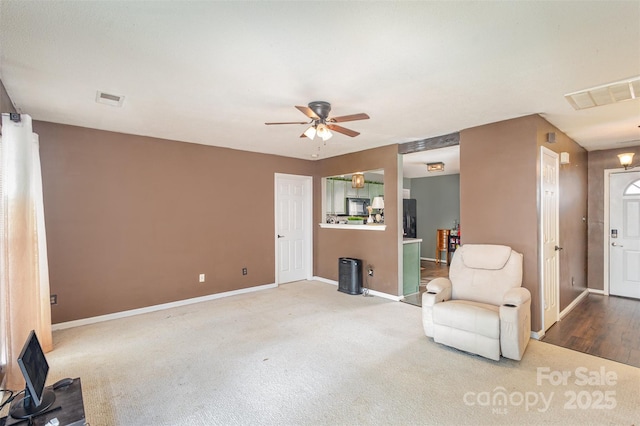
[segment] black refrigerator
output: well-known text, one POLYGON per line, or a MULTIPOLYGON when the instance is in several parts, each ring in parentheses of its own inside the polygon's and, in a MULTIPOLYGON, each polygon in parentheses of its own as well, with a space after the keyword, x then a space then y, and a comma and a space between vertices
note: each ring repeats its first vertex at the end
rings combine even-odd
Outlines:
POLYGON ((417 208, 416 199, 403 199, 403 237, 408 238, 417 238, 417 227, 416 220, 417 208))

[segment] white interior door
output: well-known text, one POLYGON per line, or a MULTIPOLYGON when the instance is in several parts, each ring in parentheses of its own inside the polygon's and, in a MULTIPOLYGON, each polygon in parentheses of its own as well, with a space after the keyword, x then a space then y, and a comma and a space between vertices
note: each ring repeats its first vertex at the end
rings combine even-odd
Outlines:
POLYGON ((312 177, 276 174, 275 179, 275 190, 276 198, 275 202, 276 234, 276 282, 279 284, 311 278, 312 264, 312 177))
POLYGON ((609 215, 610 222, 609 243, 609 294, 640 299, 640 172, 611 173, 609 183, 609 194, 610 198, 609 215))
POLYGON ((548 330, 559 319, 559 249, 559 205, 558 200, 559 196, 558 173, 558 154, 542 146, 541 151, 541 241, 542 252, 541 273, 543 300, 542 310, 544 330, 548 330))

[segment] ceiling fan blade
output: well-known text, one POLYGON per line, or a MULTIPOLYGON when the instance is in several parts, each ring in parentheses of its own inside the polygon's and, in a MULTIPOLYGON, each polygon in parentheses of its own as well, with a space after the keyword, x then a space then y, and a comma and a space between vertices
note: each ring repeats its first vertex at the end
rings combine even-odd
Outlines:
POLYGON ((330 122, 343 122, 360 120, 369 119, 370 117, 365 113, 360 113, 358 114, 347 115, 343 116, 333 117, 328 120, 330 122))
POLYGON ((267 125, 273 125, 290 124, 309 124, 309 122, 268 122, 264 124, 267 125))
POLYGON ((346 135, 352 137, 358 136, 361 133, 333 124, 326 124, 329 129, 346 135))
POLYGON ((320 118, 315 112, 308 107, 306 106, 295 106, 295 107, 308 117, 314 120, 319 120, 320 118))

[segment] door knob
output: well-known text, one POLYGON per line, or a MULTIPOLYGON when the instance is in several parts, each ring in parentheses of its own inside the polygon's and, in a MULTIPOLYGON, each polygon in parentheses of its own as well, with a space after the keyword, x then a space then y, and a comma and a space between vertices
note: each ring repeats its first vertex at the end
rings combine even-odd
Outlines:
POLYGON ((611 245, 615 247, 623 247, 623 245, 620 245, 615 242, 612 242, 611 245))
POLYGON ((282 235, 279 235, 278 233, 277 237, 279 238, 283 238, 286 236, 282 235))
POLYGON ((563 250, 563 248, 556 245, 554 249, 556 250, 554 251, 558 251, 563 250))

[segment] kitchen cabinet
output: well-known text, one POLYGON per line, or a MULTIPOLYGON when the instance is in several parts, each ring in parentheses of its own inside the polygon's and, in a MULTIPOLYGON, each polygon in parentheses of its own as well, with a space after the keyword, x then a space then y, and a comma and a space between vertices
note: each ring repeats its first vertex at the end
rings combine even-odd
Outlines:
POLYGON ((370 183, 368 188, 369 190, 369 197, 372 201, 373 203, 373 198, 376 197, 383 197, 384 195, 384 185, 380 183, 370 183))
POLYGON ((372 184, 366 182, 364 188, 358 189, 358 197, 361 198, 371 198, 370 195, 370 189, 372 184))
POLYGON ((325 212, 327 214, 335 214, 334 206, 333 191, 333 185, 334 181, 331 179, 325 179, 325 196, 324 200, 325 212))
POLYGON ((366 198, 370 199, 372 198, 370 194, 372 186, 377 185, 372 183, 365 183, 363 188, 353 188, 351 183, 347 181, 347 188, 346 195, 347 197, 362 198, 366 198))
POLYGON ((352 187, 351 183, 350 182, 348 186, 346 186, 346 191, 345 193, 346 197, 357 197, 357 189, 352 187))
POLYGON ((413 238, 409 239, 404 239, 403 244, 403 295, 406 296, 411 294, 418 293, 420 281, 420 248, 422 240, 413 238))
POLYGON ((345 182, 347 183, 346 194, 347 197, 358 198, 369 198, 369 184, 367 183, 364 184, 364 188, 353 188, 352 184, 349 182, 345 182))
POLYGON ((331 197, 333 201, 333 214, 340 215, 346 214, 346 203, 345 201, 347 194, 346 195, 347 183, 350 188, 352 183, 341 180, 332 180, 333 184, 332 186, 333 192, 331 197))
POLYGON ((357 189, 352 187, 351 181, 337 178, 327 178, 325 182, 325 213, 332 215, 343 215, 347 214, 346 207, 346 198, 366 198, 372 201, 375 196, 384 196, 384 183, 366 182, 364 188, 357 189))

